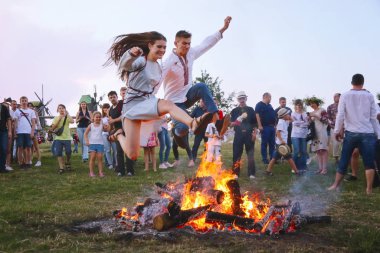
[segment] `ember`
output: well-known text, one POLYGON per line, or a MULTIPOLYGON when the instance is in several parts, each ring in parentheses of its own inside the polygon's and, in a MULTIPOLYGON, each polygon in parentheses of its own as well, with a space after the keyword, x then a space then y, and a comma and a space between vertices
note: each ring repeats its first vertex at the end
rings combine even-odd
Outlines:
POLYGON ((125 208, 114 212, 115 217, 127 230, 138 231, 143 227, 152 227, 159 231, 167 230, 173 228, 190 227, 197 232, 206 232, 210 230, 232 230, 250 233, 272 235, 293 232, 305 223, 330 223, 332 219, 328 216, 321 216, 315 217, 302 215, 299 202, 292 203, 289 199, 286 203, 272 205, 269 199, 262 201, 256 193, 250 196, 247 192, 242 196, 238 181, 232 170, 224 170, 220 162, 207 162, 204 155, 195 177, 187 180, 183 183, 172 183, 168 184, 156 183, 156 192, 160 197, 156 199, 147 198, 144 202, 135 206, 133 211, 129 211, 125 208))

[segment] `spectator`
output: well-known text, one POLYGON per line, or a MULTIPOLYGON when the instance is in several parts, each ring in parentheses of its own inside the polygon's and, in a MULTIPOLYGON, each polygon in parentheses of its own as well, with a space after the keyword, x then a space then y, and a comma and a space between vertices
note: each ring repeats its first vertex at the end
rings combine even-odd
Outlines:
POLYGON ((165 115, 161 120, 162 124, 159 128, 158 136, 160 148, 159 151, 159 155, 160 163, 159 168, 161 169, 165 169, 173 167, 173 165, 168 162, 168 160, 171 148, 171 142, 168 130, 168 117, 167 119, 165 115))
POLYGON ((306 139, 308 132, 308 117, 304 110, 303 103, 301 99, 296 99, 294 102, 295 111, 291 113, 291 119, 293 123, 291 134, 291 141, 293 145, 293 159, 299 171, 302 172, 306 170, 306 163, 308 154, 307 153, 307 144, 306 139))
POLYGON ((108 103, 104 103, 102 106, 102 122, 105 127, 106 125, 106 131, 103 131, 102 134, 104 149, 104 151, 106 159, 106 163, 109 169, 113 169, 113 158, 112 153, 113 153, 115 152, 116 148, 116 145, 114 145, 115 149, 114 147, 113 151, 111 154, 112 145, 108 138, 109 136, 109 112, 110 106, 108 103))
POLYGON ((63 131, 61 135, 56 135, 54 138, 54 153, 57 158, 59 166, 59 173, 62 174, 66 170, 71 170, 71 152, 72 154, 71 147, 71 142, 72 140, 69 125, 70 123, 74 123, 73 119, 66 110, 65 105, 59 104, 57 109, 58 115, 53 120, 51 128, 52 131, 55 132, 63 126, 63 131), (63 155, 63 147, 65 150, 66 158, 66 162, 64 162, 63 155))
MULTIPOLYGON (((333 130, 335 127, 336 116, 338 111, 338 107, 339 101, 341 95, 340 93, 336 93, 335 95, 334 93, 334 103, 328 106, 327 109, 327 114, 329 127, 333 130)), ((332 146, 333 156, 335 160, 335 164, 338 165, 339 159, 339 154, 341 149, 341 145, 342 143, 337 141, 333 132, 331 135, 331 140, 332 146)))
POLYGON ((35 152, 37 156, 37 161, 35 165, 35 167, 39 167, 42 165, 41 160, 41 152, 39 147, 38 138, 38 132, 43 129, 42 128, 40 122, 39 116, 36 109, 32 103, 30 101, 28 104, 28 108, 34 111, 36 116, 36 127, 34 133, 34 137, 32 140, 32 152, 31 159, 30 163, 32 164, 33 153, 35 152))
POLYGON ((276 129, 276 149, 266 171, 266 174, 271 176, 273 175, 272 170, 274 165, 276 161, 282 158, 286 159, 290 165, 292 169, 293 172, 297 174, 298 172, 297 168, 292 158, 292 156, 290 152, 289 153, 285 155, 281 155, 279 151, 278 152, 279 145, 286 145, 287 138, 288 132, 288 123, 291 119, 290 112, 287 108, 282 108, 277 112, 278 120, 279 118, 278 123, 276 129))
MULTIPOLYGON (((198 155, 198 151, 200 144, 202 140, 204 141, 204 145, 206 145, 208 139, 205 135, 205 131, 202 131, 202 132, 196 135, 195 134, 192 150, 192 157, 195 162, 196 160, 198 155)), ((201 116, 202 115, 207 112, 207 109, 202 99, 199 100, 199 105, 194 108, 190 115, 192 118, 201 116)))
POLYGON ((14 113, 10 107, 11 103, 12 105, 12 100, 11 98, 7 98, 3 104, 4 105, 7 107, 8 111, 10 114, 11 120, 11 124, 9 128, 8 129, 9 132, 10 130, 12 135, 10 139, 8 139, 7 149, 6 158, 5 169, 8 171, 13 171, 13 168, 11 167, 12 155, 14 139, 13 133, 14 123, 13 121, 14 113))
MULTIPOLYGON (((280 97, 279 100, 279 107, 276 108, 275 111, 276 116, 278 112, 281 108, 285 108, 290 111, 290 114, 292 114, 292 109, 286 106, 287 102, 286 98, 284 97, 280 97)), ((292 122, 289 122, 288 133, 287 145, 289 146, 292 151, 291 131, 292 133, 292 122)))
POLYGON ((207 128, 206 129, 205 136, 208 137, 207 148, 207 158, 206 158, 208 162, 212 162, 214 161, 218 163, 221 163, 221 148, 222 140, 223 136, 220 136, 218 131, 215 125, 216 120, 217 122, 217 117, 218 116, 214 115, 212 122, 208 124, 207 128))
POLYGON ((158 122, 158 121, 153 120, 151 121, 142 122, 140 130, 140 144, 141 146, 144 150, 144 161, 145 167, 144 171, 149 171, 149 163, 152 162, 153 171, 155 172, 157 171, 156 160, 155 147, 158 146, 157 128, 156 126, 158 122))
POLYGON ((268 157, 267 152, 269 147, 269 155, 271 161, 275 146, 275 131, 276 115, 274 110, 270 103, 271 101, 271 94, 267 92, 263 94, 263 100, 258 103, 255 108, 258 127, 260 131, 261 135, 261 150, 262 160, 264 164, 268 164, 268 157))
MULTIPOLYGON (((109 121, 111 132, 115 132, 120 129, 122 129, 121 117, 122 113, 123 101, 118 99, 117 93, 114 91, 110 91, 108 94, 108 98, 111 103, 111 106, 109 110, 109 121)), ((124 153, 119 141, 115 140, 116 148, 116 165, 117 163, 116 171, 118 174, 118 176, 125 176, 125 166, 124 153)), ((134 161, 133 161, 127 157, 126 164, 128 176, 134 175, 134 161)))
POLYGON ((74 147, 73 153, 78 153, 78 148, 79 138, 77 134, 78 133, 75 133, 72 135, 74 147))
POLYGON ((378 108, 371 93, 363 88, 364 84, 364 77, 360 74, 355 74, 352 78, 352 89, 345 93, 340 98, 334 131, 337 140, 343 139, 343 126, 345 131, 341 156, 336 174, 334 183, 327 190, 336 190, 339 186, 345 175, 349 161, 355 148, 359 148, 360 153, 362 157, 364 165, 367 184, 366 191, 367 194, 372 194, 373 182, 375 174, 375 162, 376 134, 379 141, 380 137, 380 130, 377 118, 378 108))
POLYGON ((234 173, 239 176, 240 174, 241 158, 243 151, 244 145, 248 160, 248 177, 251 179, 255 179, 256 168, 254 158, 254 145, 256 140, 257 130, 257 124, 255 110, 251 107, 247 106, 247 95, 242 91, 237 94, 238 107, 234 108, 231 112, 231 124, 234 128, 235 133, 233 143, 233 159, 234 173))
POLYGON ((92 114, 88 109, 86 102, 82 101, 80 104, 79 110, 76 115, 77 131, 82 152, 82 161, 87 163, 88 159, 88 146, 85 145, 84 140, 84 133, 87 127, 91 124, 92 118, 92 114))
POLYGON ((97 161, 99 177, 104 177, 103 168, 103 160, 104 148, 103 141, 102 132, 107 130, 109 126, 104 126, 102 122, 102 117, 101 113, 97 111, 93 113, 93 120, 94 122, 89 125, 84 133, 84 137, 85 143, 89 148, 90 157, 89 166, 89 177, 95 177, 94 170, 94 166, 95 160, 97 161))
POLYGON ((34 110, 28 109, 28 98, 23 95, 20 99, 20 108, 15 113, 16 122, 15 123, 15 131, 16 129, 15 136, 17 137, 18 157, 20 168, 25 169, 31 168, 31 154, 32 140, 34 137, 36 121, 36 116, 34 110))
POLYGON ((10 170, 6 168, 6 160, 8 145, 8 141, 12 141, 12 133, 11 122, 11 118, 8 107, 1 103, 0 104, 0 173, 6 173, 10 170))
POLYGON ((318 167, 318 171, 315 173, 324 175, 327 174, 328 156, 328 141, 327 128, 328 124, 327 111, 319 106, 324 102, 322 100, 315 97, 310 97, 312 98, 307 99, 307 105, 311 107, 313 111, 309 113, 310 121, 314 121, 316 133, 316 137, 312 140, 311 147, 311 151, 317 153, 318 167))

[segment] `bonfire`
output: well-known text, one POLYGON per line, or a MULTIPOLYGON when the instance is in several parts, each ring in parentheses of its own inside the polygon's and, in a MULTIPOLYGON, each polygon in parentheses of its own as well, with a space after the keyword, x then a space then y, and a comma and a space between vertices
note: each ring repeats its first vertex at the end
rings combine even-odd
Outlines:
POLYGON ((127 229, 133 231, 139 231, 147 227, 162 231, 172 229, 190 228, 197 232, 220 231, 239 231, 244 233, 265 234, 269 235, 294 232, 299 228, 302 223, 331 222, 331 218, 327 216, 321 216, 313 217, 301 215, 301 208, 298 202, 293 203, 289 200, 282 203, 271 204, 270 199, 260 199, 260 194, 241 193, 237 178, 232 169, 222 169, 222 162, 208 162, 204 154, 194 178, 188 179, 181 183, 156 183, 155 188, 158 198, 147 198, 143 203, 139 203, 132 209, 123 208, 114 212, 115 219, 127 229))

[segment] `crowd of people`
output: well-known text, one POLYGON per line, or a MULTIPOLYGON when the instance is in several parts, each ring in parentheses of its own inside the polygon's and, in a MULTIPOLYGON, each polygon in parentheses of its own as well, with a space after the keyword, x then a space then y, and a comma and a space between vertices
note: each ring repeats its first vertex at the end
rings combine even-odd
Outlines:
MULTIPOLYGON (((322 106, 323 101, 316 97, 293 100, 294 111, 288 107, 284 97, 279 98, 279 107, 275 110, 271 104, 271 94, 266 92, 254 108, 247 105, 247 94, 243 91, 237 93, 238 106, 226 115, 218 108, 218 104, 205 83, 192 83, 192 68, 194 61, 209 50, 221 40, 231 21, 231 17, 227 17, 222 28, 206 38, 197 46, 191 47, 191 33, 182 30, 176 33, 175 47, 161 66, 158 62, 166 52, 166 38, 158 32, 150 32, 121 35, 117 37, 109 50, 108 64, 112 63, 117 64, 120 78, 128 84, 120 89, 120 100, 116 91, 109 91, 108 96, 109 103, 102 104, 101 112, 88 110, 86 102, 81 102, 75 117, 71 117, 63 104, 59 104, 56 116, 49 131, 55 134, 52 150, 58 161, 60 174, 71 169, 71 144, 73 137, 70 131, 69 124, 77 123, 75 143, 81 147, 82 160, 89 163, 89 177, 96 177, 95 165, 97 165, 99 178, 104 176, 103 164, 116 171, 118 176, 133 176, 135 163, 142 147, 144 151, 145 172, 149 170, 151 162, 153 171, 157 171, 155 148, 159 146, 159 169, 166 169, 180 164, 178 148, 185 149, 188 157, 188 167, 194 167, 202 139, 206 144, 206 162, 221 163, 221 150, 227 129, 233 127, 233 172, 240 177, 241 160, 244 148, 246 152, 248 177, 252 179, 256 178, 256 167, 254 149, 257 138, 261 138, 260 149, 262 163, 266 166, 266 175, 273 176, 273 166, 281 160, 288 160, 293 174, 301 174, 307 170, 309 161, 315 152, 318 166, 316 174, 325 175, 328 171, 328 151, 331 144, 337 169, 335 182, 328 190, 334 190, 338 188, 346 173, 349 162, 357 165, 358 153, 362 156, 366 173, 368 195, 372 192, 372 184, 375 177, 376 140, 380 139, 379 110, 371 93, 363 89, 364 78, 360 73, 352 77, 352 89, 342 95, 338 93, 334 95, 334 103, 325 110, 322 106), (164 91, 164 99, 158 99, 155 95, 162 84, 164 91), (172 164, 168 161, 171 147, 176 161, 172 164), (189 133, 194 135, 194 147, 190 148, 189 133), (306 106, 310 106, 310 112, 306 112, 306 106), (196 104, 191 113, 187 111, 196 104), (66 159, 62 158, 65 149, 66 159)), ((34 109, 28 107, 28 99, 21 96, 19 107, 11 101, 8 109, 7 101, 1 107, 1 159, 8 154, 1 162, 1 172, 11 171, 10 163, 11 151, 14 142, 9 140, 16 139, 18 163, 20 167, 26 169, 31 167, 32 149, 37 154, 38 160, 35 166, 41 166, 40 154, 34 132, 38 130, 38 117, 34 109)), ((357 176, 357 168, 347 180, 354 180, 357 176)))

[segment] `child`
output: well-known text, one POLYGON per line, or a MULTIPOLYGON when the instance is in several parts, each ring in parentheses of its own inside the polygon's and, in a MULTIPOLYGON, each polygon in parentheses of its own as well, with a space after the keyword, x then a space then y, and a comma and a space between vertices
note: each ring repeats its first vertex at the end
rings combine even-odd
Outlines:
POLYGON ((150 161, 152 162, 152 166, 155 173, 157 171, 155 148, 158 144, 158 139, 156 130, 158 121, 153 120, 153 121, 142 122, 141 126, 140 139, 141 147, 143 147, 144 151, 144 159, 145 167, 144 171, 149 171, 149 165, 150 161))
POLYGON ((215 123, 217 120, 216 116, 214 116, 211 123, 209 123, 206 129, 205 136, 208 137, 207 148, 207 160, 208 162, 212 162, 213 160, 217 162, 221 162, 221 144, 223 137, 219 135, 219 133, 215 125, 215 123))
POLYGON ((102 123, 101 112, 93 112, 93 118, 94 122, 89 125, 86 129, 84 135, 85 142, 87 146, 89 146, 90 159, 89 166, 90 171, 89 176, 91 177, 95 177, 94 170, 93 172, 94 167, 95 157, 97 158, 98 164, 99 176, 104 178, 103 169, 103 161, 104 147, 102 135, 102 131, 107 131, 106 127, 102 123))
POLYGON ((282 158, 287 159, 293 171, 298 175, 298 171, 293 159, 291 153, 287 154, 288 155, 282 156, 278 151, 278 146, 282 144, 287 144, 288 132, 289 120, 291 120, 290 112, 291 111, 285 108, 281 108, 277 113, 278 119, 279 117, 278 123, 276 129, 276 149, 274 152, 273 157, 270 162, 267 169, 266 174, 271 176, 273 175, 272 170, 274 165, 276 161, 282 158))

